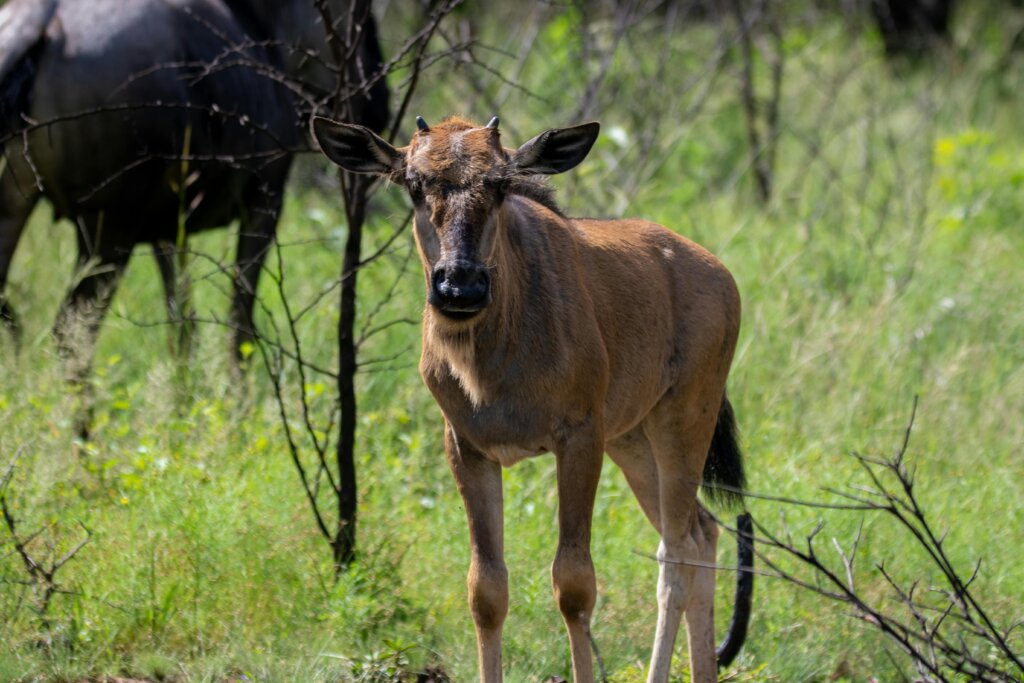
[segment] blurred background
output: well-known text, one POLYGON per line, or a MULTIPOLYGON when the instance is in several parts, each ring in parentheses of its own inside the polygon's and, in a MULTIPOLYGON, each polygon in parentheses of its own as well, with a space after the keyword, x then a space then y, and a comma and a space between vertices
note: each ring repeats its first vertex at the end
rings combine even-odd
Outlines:
MULTIPOLYGON (((602 135, 582 166, 551 181, 567 215, 653 219, 707 247, 735 274, 744 302, 743 326, 729 386, 746 452, 753 514, 764 542, 747 645, 722 681, 1020 680, 1024 589, 1018 546, 1024 515, 1024 420, 1024 225, 1024 3, 1005 1, 628 0, 422 3, 378 0, 372 4, 383 61, 362 82, 387 82, 389 113, 383 134, 405 145, 420 114, 431 124, 455 113, 483 122, 498 113, 504 145, 514 147, 547 128, 600 119, 602 135), (887 494, 910 495, 906 524, 889 511, 887 494), (856 457, 884 460, 902 456, 890 470, 856 457)), ((257 292, 254 338, 241 344, 242 372, 233 369, 230 310, 236 229, 196 232, 177 245, 195 332, 183 357, 151 247, 142 239, 103 320, 86 380, 90 404, 88 439, 75 432, 83 391, 71 389, 51 328, 76 272, 75 228, 42 200, 31 215, 13 257, 4 294, 20 314, 21 344, 0 336, 0 463, 6 524, 0 531, 0 680, 19 681, 351 681, 474 680, 477 654, 463 583, 469 558, 464 515, 443 456, 440 414, 416 373, 423 288, 402 187, 374 185, 354 257, 342 182, 327 161, 298 141, 276 233, 257 292), (356 407, 343 401, 339 297, 355 269, 359 275, 349 341, 356 407), (353 428, 346 471, 341 422, 353 428), (341 559, 338 542, 345 528, 355 546, 341 559)), ((548 576, 556 542, 554 460, 543 456, 505 471, 506 546, 512 597, 503 650, 508 681, 536 681, 570 672, 569 652, 548 576)), ((619 472, 607 462, 598 496, 593 546, 600 592, 592 626, 609 682, 642 681, 655 627, 656 539, 619 472)), ((342 117, 352 113, 327 96, 306 98, 294 125, 301 129, 310 110, 342 117)), ((734 571, 719 573, 717 615, 721 634, 731 610, 734 571)), ((719 562, 735 567, 735 541, 723 531, 719 562)), ((685 638, 673 679, 686 682, 685 638)), ((20 150, 21 138, 9 132, 5 152, 20 150)))

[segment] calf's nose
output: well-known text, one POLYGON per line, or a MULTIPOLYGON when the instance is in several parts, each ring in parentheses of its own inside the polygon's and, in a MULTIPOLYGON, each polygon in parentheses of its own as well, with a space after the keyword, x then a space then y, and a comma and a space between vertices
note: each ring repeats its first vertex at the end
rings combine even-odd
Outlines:
POLYGON ((486 305, 489 293, 490 279, 488 271, 484 266, 476 263, 460 261, 449 263, 440 263, 433 269, 430 303, 446 312, 464 313, 478 311, 486 305))

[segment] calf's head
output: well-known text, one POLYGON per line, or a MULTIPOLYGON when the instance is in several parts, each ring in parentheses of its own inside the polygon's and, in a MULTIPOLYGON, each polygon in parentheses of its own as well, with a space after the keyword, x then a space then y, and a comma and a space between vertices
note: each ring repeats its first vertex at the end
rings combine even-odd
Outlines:
POLYGON ((597 122, 567 128, 547 130, 514 150, 501 147, 496 116, 484 127, 452 117, 433 127, 417 117, 418 131, 408 146, 397 149, 365 127, 318 118, 313 119, 313 132, 326 156, 349 172, 381 174, 406 187, 415 209, 415 234, 427 281, 429 305, 453 322, 471 319, 488 306, 492 298, 492 279, 500 212, 505 197, 524 176, 561 173, 578 165, 589 152, 600 130, 597 122))

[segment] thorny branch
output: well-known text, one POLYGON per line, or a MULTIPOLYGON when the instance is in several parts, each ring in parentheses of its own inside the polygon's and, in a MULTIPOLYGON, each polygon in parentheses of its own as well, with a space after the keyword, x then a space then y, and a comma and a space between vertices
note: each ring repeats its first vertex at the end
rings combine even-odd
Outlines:
POLYGON ((906 460, 917 407, 916 399, 899 448, 891 458, 877 458, 856 453, 852 455, 869 481, 869 486, 828 491, 850 502, 844 509, 881 514, 894 521, 909 537, 910 545, 925 554, 931 571, 941 578, 940 584, 922 590, 921 581, 902 583, 882 561, 873 566, 882 577, 902 614, 889 606, 890 600, 873 598, 857 584, 855 567, 864 527, 863 518, 848 551, 834 537, 832 541, 842 568, 836 572, 819 553, 816 541, 825 524, 820 521, 802 541, 796 541, 783 518, 781 536, 758 522, 758 546, 776 551, 796 562, 795 568, 787 568, 777 554, 761 550, 757 554, 775 576, 836 602, 849 606, 857 618, 881 631, 908 656, 924 681, 955 681, 966 675, 971 681, 1019 681, 1024 673, 1022 658, 1008 640, 1013 628, 1000 629, 972 588, 981 567, 978 560, 966 577, 955 565, 948 554, 944 536, 936 533, 917 497, 913 472, 906 460))
MULTIPOLYGON (((424 28, 407 41, 406 46, 399 54, 403 57, 416 46, 416 55, 413 60, 411 74, 404 85, 404 93, 400 104, 396 111, 392 126, 387 138, 390 142, 394 142, 406 113, 408 106, 415 91, 422 68, 427 47, 430 41, 439 28, 443 20, 462 4, 463 0, 447 0, 432 13, 430 20, 424 28)), ((389 70, 395 67, 395 57, 384 66, 389 70)))
POLYGON ((741 97, 746 118, 751 162, 756 177, 759 200, 766 205, 772 194, 775 153, 779 131, 779 117, 784 59, 783 37, 778 18, 769 10, 770 0, 758 0, 753 11, 747 13, 744 9, 744 0, 732 0, 732 7, 739 29, 742 58, 741 97), (761 22, 765 24, 773 45, 771 51, 758 47, 758 52, 770 60, 771 80, 770 94, 761 115, 762 105, 757 98, 755 86, 754 26, 761 22))
MULTIPOLYGON (((49 615, 49 610, 54 594, 68 593, 56 580, 57 573, 69 562, 91 541, 92 531, 79 521, 79 525, 84 532, 84 537, 62 555, 53 560, 55 549, 52 545, 48 548, 49 559, 43 560, 31 551, 30 547, 37 538, 41 536, 45 528, 37 530, 26 537, 20 535, 17 521, 8 502, 8 488, 16 466, 24 449, 22 446, 15 454, 0 483, 0 514, 11 540, 14 551, 21 559, 29 579, 22 583, 30 588, 35 602, 34 610, 39 618, 43 631, 48 634, 51 630, 52 624, 49 615)), ((44 640, 43 645, 50 646, 49 640, 44 640)))
MULTIPOLYGON (((600 58, 595 72, 587 82, 582 99, 571 120, 578 121, 586 117, 592 117, 595 113, 598 95, 612 65, 614 57, 620 44, 628 31, 635 23, 639 4, 638 0, 630 0, 616 4, 613 33, 610 46, 601 51, 594 44, 585 18, 581 33, 582 49, 585 61, 593 53, 600 51, 600 58)), ((580 11, 584 15, 585 6, 582 2, 577 4, 580 11)))
MULTIPOLYGON (((363 225, 368 198, 374 186, 363 178, 341 174, 340 182, 348 226, 340 277, 305 307, 293 308, 284 292, 286 272, 279 248, 276 283, 283 310, 284 336, 276 322, 272 323, 274 338, 268 344, 267 335, 257 335, 257 346, 272 383, 291 458, 320 531, 331 548, 336 576, 355 559, 357 488, 355 462, 355 432, 357 421, 355 375, 362 367, 377 360, 358 360, 357 355, 368 338, 407 319, 374 324, 378 312, 397 294, 398 282, 407 269, 408 255, 393 283, 366 319, 362 332, 356 335, 357 276, 360 270, 392 252, 393 245, 409 225, 411 214, 368 257, 362 254, 363 225), (315 415, 307 390, 307 369, 313 366, 306 360, 297 322, 327 294, 339 289, 338 349, 337 398, 331 403, 326 429, 317 423, 325 421, 315 415), (291 391, 286 388, 286 358, 295 368, 299 405, 298 419, 291 415, 291 391), (329 454, 336 419, 338 427, 333 460, 329 454), (329 503, 321 497, 322 484, 330 490, 329 503), (313 467, 309 467, 307 449, 313 450, 313 467)), ((317 0, 337 78, 328 111, 333 117, 353 121, 355 112, 349 97, 400 66, 408 68, 401 103, 387 137, 395 139, 422 71, 443 56, 427 54, 427 47, 443 20, 462 0, 450 0, 434 11, 425 27, 414 35, 377 73, 367 75, 365 67, 356 57, 362 35, 358 29, 369 10, 369 3, 350 3, 348 17, 333 17, 327 2, 317 0)), ((262 300, 258 305, 268 313, 262 300)))

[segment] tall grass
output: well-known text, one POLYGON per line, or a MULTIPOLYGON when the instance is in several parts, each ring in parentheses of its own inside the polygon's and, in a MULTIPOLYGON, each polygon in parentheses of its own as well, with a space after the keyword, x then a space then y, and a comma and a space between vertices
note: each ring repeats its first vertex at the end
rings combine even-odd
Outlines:
MULTIPOLYGON (((729 387, 744 436, 752 491, 815 500, 856 480, 850 450, 885 453, 898 447, 914 395, 921 400, 910 450, 923 502, 948 533, 948 547, 963 566, 984 558, 977 591, 1006 625, 1023 616, 1024 580, 1017 545, 1024 509, 1018 483, 1024 479, 1024 311, 1021 306, 1024 198, 1024 106, 1011 88, 1021 62, 995 71, 1020 14, 961 16, 956 50, 913 72, 894 71, 881 60, 878 40, 831 17, 793 13, 785 22, 786 63, 774 199, 765 209, 756 203, 748 164, 734 53, 712 60, 722 40, 718 25, 696 23, 670 31, 654 16, 632 28, 616 51, 597 103, 605 133, 587 163, 557 183, 568 214, 645 216, 709 246, 733 271, 745 301, 743 332, 729 387)), ((272 391, 257 366, 241 393, 227 370, 228 331, 214 324, 199 326, 192 402, 177 402, 156 267, 140 248, 105 324, 96 358, 97 426, 90 444, 72 441, 71 410, 49 329, 74 262, 71 229, 38 210, 16 258, 9 293, 24 317, 27 344, 20 356, 0 340, 0 466, 24 447, 8 496, 25 533, 41 528, 57 552, 78 540, 78 521, 93 531, 93 541, 57 575, 64 590, 51 607, 55 646, 39 649, 40 622, 27 605, 24 569, 8 545, 0 547, 0 680, 74 680, 112 672, 163 680, 366 680, 377 662, 403 651, 413 667, 438 662, 459 682, 475 676, 475 644, 463 590, 468 551, 463 512, 442 457, 440 416, 415 374, 419 329, 397 324, 362 350, 365 358, 401 356, 360 378, 360 561, 337 582, 288 457, 272 391)), ((455 109, 483 120, 499 100, 505 144, 513 145, 572 116, 594 62, 581 62, 577 17, 569 10, 545 9, 528 59, 514 68, 529 25, 524 14, 474 13, 482 60, 504 75, 518 71, 517 89, 471 66, 428 70, 414 110, 432 121, 455 109)), ((749 640, 738 666, 750 680, 896 680, 904 665, 870 626, 783 582, 760 579, 749 640)), ((508 681, 533 680, 569 671, 569 656, 547 576, 556 540, 553 460, 541 457, 506 471, 506 526, 512 605, 504 636, 508 681)), ((600 584, 593 629, 607 666, 622 681, 634 680, 653 640, 656 564, 647 558, 657 541, 619 473, 608 463, 595 510, 594 553, 600 584)), ((297 173, 280 231, 284 295, 302 306, 338 276, 344 227, 340 200, 315 179, 327 168, 311 159, 297 173)), ((871 563, 883 561, 897 576, 916 577, 927 567, 883 526, 864 530, 860 583, 879 593, 885 587, 871 563)), ((858 518, 753 499, 749 508, 765 525, 808 531, 823 518, 827 535, 850 539, 858 518)), ((330 295, 299 326, 305 351, 320 364, 333 364, 336 310, 330 295)), ((205 259, 191 263, 200 317, 225 317, 229 279, 205 259)), ((382 298, 412 245, 409 236, 361 278, 364 316, 382 298)), ((423 296, 415 259, 379 318, 416 318, 423 296)), ((380 244, 407 210, 397 188, 380 191, 368 233, 380 244)), ((227 262, 232 238, 218 232, 194 238, 191 248, 227 262)), ((324 416, 332 405, 331 380, 313 377, 302 390, 324 416)), ((261 326, 281 314, 273 257, 261 326)), ((731 577, 723 572, 718 603, 720 627, 728 617, 731 577)), ((598 46, 608 46, 614 27, 599 21, 590 26, 598 46)), ((400 41, 404 18, 394 15, 386 35, 400 41)), ((723 536, 721 562, 730 563, 732 540, 723 536)))

